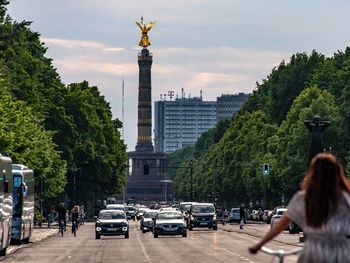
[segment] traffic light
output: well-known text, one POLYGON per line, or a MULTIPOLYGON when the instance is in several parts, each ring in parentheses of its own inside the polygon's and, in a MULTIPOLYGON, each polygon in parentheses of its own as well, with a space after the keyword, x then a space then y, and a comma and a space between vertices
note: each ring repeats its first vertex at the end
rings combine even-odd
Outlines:
POLYGON ((263 174, 265 175, 269 175, 269 164, 264 164, 263 167, 263 174))
POLYGON ((144 166, 144 172, 143 170, 144 174, 144 175, 148 175, 149 173, 149 166, 150 165, 146 164, 144 166))

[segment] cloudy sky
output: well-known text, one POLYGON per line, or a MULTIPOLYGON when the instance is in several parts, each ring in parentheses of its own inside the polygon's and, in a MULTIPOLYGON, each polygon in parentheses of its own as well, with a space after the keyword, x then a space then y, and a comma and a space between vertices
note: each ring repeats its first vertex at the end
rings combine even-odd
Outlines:
POLYGON ((278 65, 283 59, 287 61, 296 52, 310 52, 314 49, 328 56, 339 50, 343 50, 350 44, 349 23, 350 0, 171 0, 11 0, 7 11, 13 19, 19 21, 33 21, 32 29, 41 34, 42 40, 48 48, 47 56, 53 58, 53 62, 65 84, 87 80, 92 85, 98 86, 101 92, 110 103, 114 117, 122 119, 122 78, 125 80, 125 121, 124 136, 129 150, 134 150, 137 136, 137 99, 138 77, 137 54, 140 49, 138 45, 141 33, 135 23, 143 15, 146 23, 153 21, 157 22, 149 34, 152 45, 148 48, 153 54, 152 81, 152 100, 159 100, 160 94, 164 94, 171 90, 180 95, 183 87, 187 96, 199 96, 202 89, 204 100, 216 100, 216 97, 226 93, 251 92, 255 87, 256 81, 260 81, 267 76, 273 67, 278 65))

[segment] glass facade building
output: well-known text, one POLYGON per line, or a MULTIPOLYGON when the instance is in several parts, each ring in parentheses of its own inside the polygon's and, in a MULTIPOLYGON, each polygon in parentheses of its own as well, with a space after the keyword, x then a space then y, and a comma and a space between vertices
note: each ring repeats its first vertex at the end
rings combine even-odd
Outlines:
POLYGON ((217 101, 203 101, 201 97, 195 97, 193 98, 177 98, 173 101, 167 101, 163 100, 155 102, 155 127, 154 131, 155 149, 156 152, 164 152, 169 153, 181 148, 194 145, 198 138, 202 133, 207 131, 215 126, 217 122, 217 101))

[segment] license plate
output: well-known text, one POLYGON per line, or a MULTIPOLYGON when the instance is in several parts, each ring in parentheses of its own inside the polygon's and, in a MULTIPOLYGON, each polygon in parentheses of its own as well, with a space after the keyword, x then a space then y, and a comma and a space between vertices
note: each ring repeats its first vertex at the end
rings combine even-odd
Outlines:
POLYGON ((205 222, 201 222, 200 225, 207 225, 207 223, 205 222))
POLYGON ((107 228, 107 231, 117 231, 119 229, 117 228, 107 228))
POLYGON ((166 228, 167 231, 176 231, 178 229, 176 228, 166 228))

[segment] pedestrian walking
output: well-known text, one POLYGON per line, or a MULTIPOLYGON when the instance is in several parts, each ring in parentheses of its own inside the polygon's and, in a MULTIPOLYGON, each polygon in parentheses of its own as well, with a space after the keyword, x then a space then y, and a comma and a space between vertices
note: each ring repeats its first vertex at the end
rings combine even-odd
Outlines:
POLYGON ((240 229, 243 229, 244 224, 245 220, 245 213, 244 204, 242 204, 240 208, 240 229))
POLYGON ((221 217, 222 225, 225 225, 225 210, 223 207, 221 210, 221 217))
POLYGON ((350 255, 349 251, 350 245, 350 185, 344 174, 344 170, 342 166, 335 156, 329 153, 320 153, 313 158, 311 162, 302 185, 302 189, 294 195, 287 207, 287 211, 283 215, 280 221, 263 237, 261 241, 249 248, 250 253, 256 253, 262 246, 288 227, 292 221, 296 222, 303 230, 306 237, 304 246, 297 263, 335 263, 350 262, 350 255))

